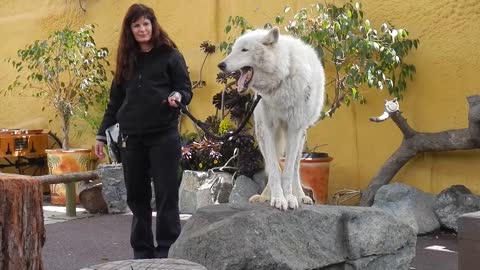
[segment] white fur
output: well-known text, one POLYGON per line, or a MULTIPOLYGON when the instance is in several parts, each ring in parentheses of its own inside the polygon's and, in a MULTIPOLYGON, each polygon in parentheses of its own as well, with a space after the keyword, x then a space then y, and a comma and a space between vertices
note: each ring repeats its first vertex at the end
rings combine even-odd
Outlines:
POLYGON ((248 32, 237 39, 232 48, 231 52, 219 65, 224 71, 231 72, 250 65, 255 71, 249 87, 263 97, 254 112, 255 126, 255 134, 265 161, 265 168, 268 175, 268 184, 260 196, 256 195, 249 200, 252 202, 269 200, 271 205, 279 209, 298 208, 299 200, 304 203, 311 204, 312 200, 304 194, 300 181, 299 170, 299 164, 306 134, 306 130, 318 120, 324 103, 324 91, 325 79, 324 70, 314 49, 300 40, 291 36, 279 34, 278 27, 270 30, 256 30, 248 32), (285 150, 286 154, 285 166, 282 173, 278 158, 283 154, 278 142, 282 137, 286 140, 285 150))

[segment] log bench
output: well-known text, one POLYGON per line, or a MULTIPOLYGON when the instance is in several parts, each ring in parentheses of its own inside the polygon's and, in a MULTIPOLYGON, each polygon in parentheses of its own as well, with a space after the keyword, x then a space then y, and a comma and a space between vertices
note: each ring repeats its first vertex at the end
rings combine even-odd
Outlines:
POLYGON ((459 266, 458 270, 475 270, 479 269, 480 261, 479 257, 480 253, 480 211, 476 212, 465 214, 459 217, 458 222, 458 237, 459 247, 458 266, 459 266))

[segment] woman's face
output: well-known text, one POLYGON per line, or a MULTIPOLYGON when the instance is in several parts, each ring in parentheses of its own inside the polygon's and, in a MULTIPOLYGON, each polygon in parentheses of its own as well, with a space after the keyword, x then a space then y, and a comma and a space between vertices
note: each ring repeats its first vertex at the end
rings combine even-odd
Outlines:
POLYGON ((131 29, 135 39, 140 45, 145 45, 150 44, 151 39, 152 35, 152 25, 150 20, 144 17, 142 17, 132 23, 131 25, 131 29))

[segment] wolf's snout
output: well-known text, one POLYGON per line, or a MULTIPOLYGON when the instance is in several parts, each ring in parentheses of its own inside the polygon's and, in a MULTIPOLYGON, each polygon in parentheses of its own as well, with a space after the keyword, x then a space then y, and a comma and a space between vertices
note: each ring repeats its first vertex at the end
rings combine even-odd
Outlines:
POLYGON ((217 65, 220 70, 225 71, 226 67, 226 63, 225 62, 221 62, 217 65))

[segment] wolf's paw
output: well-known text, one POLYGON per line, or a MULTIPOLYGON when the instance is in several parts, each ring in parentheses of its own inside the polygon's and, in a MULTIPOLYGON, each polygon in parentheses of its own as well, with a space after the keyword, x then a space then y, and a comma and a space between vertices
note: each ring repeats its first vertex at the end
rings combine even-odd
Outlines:
POLYGON ((282 196, 283 197, 272 197, 270 203, 270 205, 281 210, 287 210, 288 208, 288 204, 286 199, 282 196))
POLYGON ((297 197, 296 197, 293 195, 287 195, 286 198, 288 205, 289 208, 293 209, 297 209, 299 207, 299 203, 298 202, 297 197))
POLYGON ((249 203, 263 203, 268 201, 268 198, 264 197, 263 197, 260 195, 257 194, 252 196, 249 199, 249 203))
POLYGON ((308 204, 312 205, 313 204, 313 200, 308 196, 302 196, 301 198, 301 202, 304 204, 308 204))

